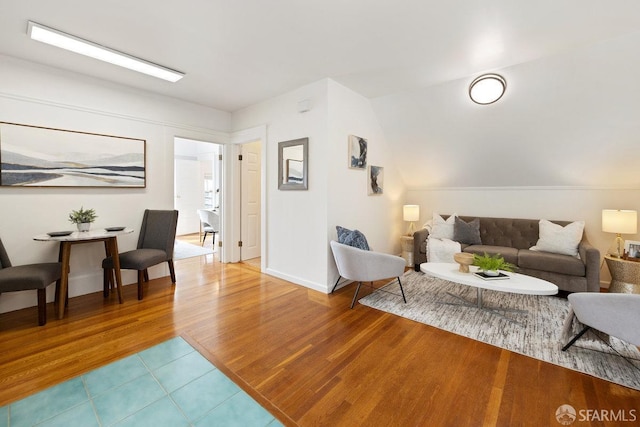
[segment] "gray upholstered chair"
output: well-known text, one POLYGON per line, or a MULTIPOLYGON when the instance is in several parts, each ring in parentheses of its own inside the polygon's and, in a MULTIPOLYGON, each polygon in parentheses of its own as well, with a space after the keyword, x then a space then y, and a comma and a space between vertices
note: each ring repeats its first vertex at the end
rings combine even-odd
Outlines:
MULTIPOLYGON (((147 210, 144 213, 138 241, 136 249, 119 254, 120 269, 138 270, 137 284, 138 288, 138 299, 143 300, 143 281, 149 281, 147 268, 167 261, 169 267, 172 284, 176 282, 173 260, 173 254, 178 216, 178 210, 147 210)), ((104 294, 108 295, 110 287, 113 283, 113 260, 110 256, 103 260, 102 267, 104 271, 104 294)))
MULTIPOLYGON (((570 347, 585 333, 592 328, 598 330, 634 345, 640 346, 640 295, 634 294, 610 293, 597 293, 587 292, 570 294, 568 298, 571 305, 572 313, 585 327, 562 348, 564 352, 570 347)), ((570 322, 571 318, 566 319, 570 322)))
POLYGON ((61 279, 62 266, 61 262, 32 264, 17 266, 12 266, 9 257, 0 238, 0 293, 36 289, 38 301, 38 322, 40 326, 45 325, 47 320, 46 311, 46 288, 51 284, 61 279))
POLYGON ((208 234, 212 234, 213 238, 213 244, 215 244, 215 234, 220 230, 219 223, 219 216, 218 212, 206 209, 198 209, 197 211, 199 216, 204 234, 201 245, 203 246, 205 241, 208 234))
POLYGON ((338 279, 331 292, 333 293, 340 280, 341 277, 358 283, 350 308, 352 308, 355 304, 362 282, 372 282, 378 280, 393 278, 397 278, 405 304, 406 300, 400 279, 400 276, 404 273, 406 262, 403 258, 388 254, 365 250, 342 244, 336 241, 331 241, 330 244, 340 277, 338 279))

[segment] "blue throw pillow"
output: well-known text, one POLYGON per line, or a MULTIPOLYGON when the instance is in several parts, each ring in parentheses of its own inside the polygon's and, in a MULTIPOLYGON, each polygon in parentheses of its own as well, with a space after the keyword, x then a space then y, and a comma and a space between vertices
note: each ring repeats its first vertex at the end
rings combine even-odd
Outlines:
POLYGON ((338 226, 336 226, 338 237, 338 242, 347 245, 358 248, 364 250, 370 250, 367 240, 363 233, 358 230, 351 230, 338 226))

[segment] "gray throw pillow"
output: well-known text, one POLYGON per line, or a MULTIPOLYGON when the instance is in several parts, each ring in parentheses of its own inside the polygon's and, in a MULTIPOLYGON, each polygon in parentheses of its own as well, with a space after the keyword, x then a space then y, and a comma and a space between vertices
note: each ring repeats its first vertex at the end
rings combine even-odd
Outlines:
POLYGON ((461 219, 456 216, 454 226, 454 240, 460 243, 469 244, 471 245, 476 244, 482 244, 479 228, 480 225, 478 217, 468 223, 461 219))
POLYGON ((336 226, 338 237, 338 242, 347 245, 361 249, 366 250, 370 250, 368 243, 364 234, 357 230, 351 230, 338 226, 336 226))

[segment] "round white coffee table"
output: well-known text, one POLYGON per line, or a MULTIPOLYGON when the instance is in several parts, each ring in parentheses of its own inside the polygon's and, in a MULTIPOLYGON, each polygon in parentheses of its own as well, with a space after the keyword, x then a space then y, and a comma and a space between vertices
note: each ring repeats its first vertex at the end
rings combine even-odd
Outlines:
POLYGON ((526 310, 498 307, 487 307, 483 301, 483 290, 532 295, 556 295, 559 288, 554 284, 544 280, 522 274, 507 272, 502 272, 509 277, 505 279, 499 279, 485 280, 473 274, 478 271, 477 267, 471 265, 469 274, 458 271, 459 265, 455 263, 423 263, 419 266, 423 273, 448 281, 476 288, 477 296, 475 303, 460 296, 447 292, 447 294, 457 299, 460 303, 444 303, 452 305, 464 305, 492 312, 514 323, 519 323, 499 312, 515 312, 526 313, 526 310))

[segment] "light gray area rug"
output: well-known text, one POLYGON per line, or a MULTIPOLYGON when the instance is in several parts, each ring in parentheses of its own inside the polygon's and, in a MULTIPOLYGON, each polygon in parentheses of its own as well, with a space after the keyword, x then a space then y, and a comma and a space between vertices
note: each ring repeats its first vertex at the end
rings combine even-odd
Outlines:
POLYGON ((210 248, 203 247, 180 241, 176 240, 174 247, 174 260, 189 258, 204 255, 213 254, 215 251, 210 248))
POLYGON ((420 272, 408 271, 401 277, 408 304, 403 303, 396 281, 359 300, 361 304, 400 316, 463 336, 567 368, 581 372, 640 391, 640 352, 637 348, 614 337, 607 337, 609 344, 605 343, 590 331, 565 352, 560 351, 568 338, 583 327, 574 320, 563 333, 563 327, 569 313, 569 304, 566 299, 553 296, 522 295, 484 290, 484 302, 486 306, 524 309, 529 313, 505 313, 521 324, 515 324, 493 313, 471 307, 443 304, 458 302, 449 292, 474 301, 477 289, 431 277, 420 272))

